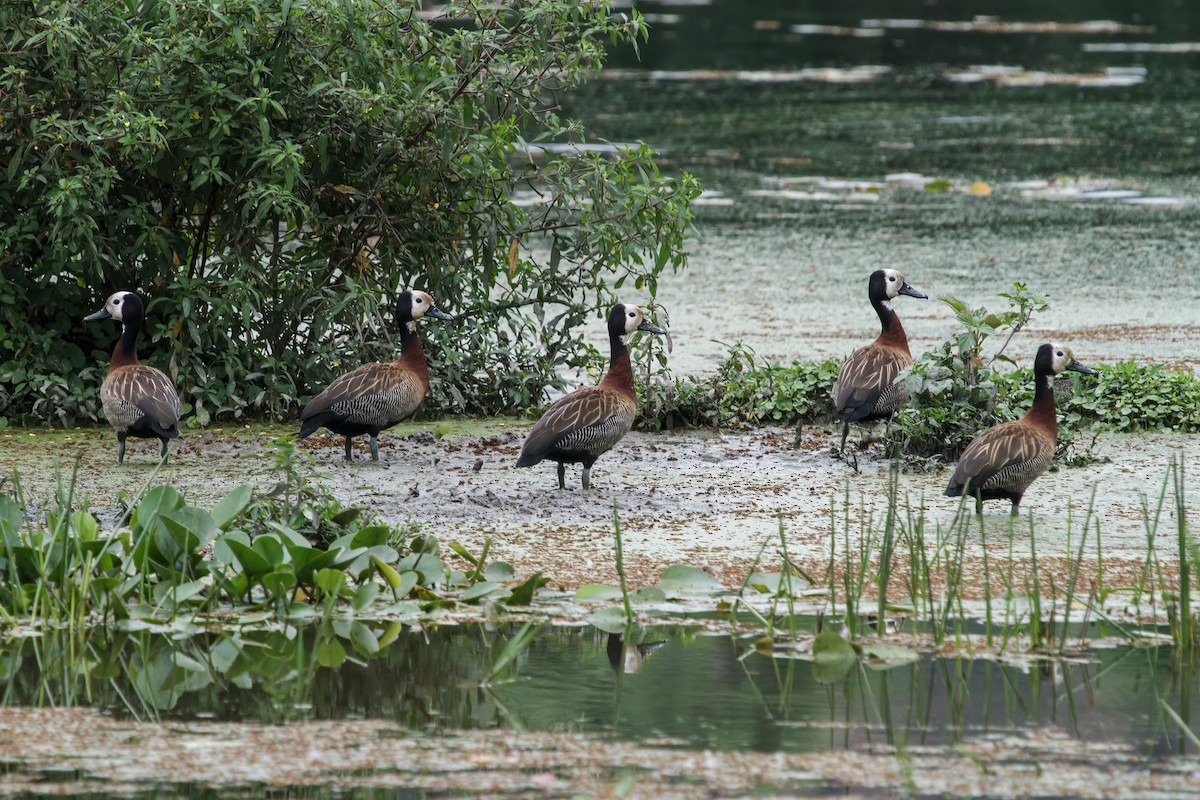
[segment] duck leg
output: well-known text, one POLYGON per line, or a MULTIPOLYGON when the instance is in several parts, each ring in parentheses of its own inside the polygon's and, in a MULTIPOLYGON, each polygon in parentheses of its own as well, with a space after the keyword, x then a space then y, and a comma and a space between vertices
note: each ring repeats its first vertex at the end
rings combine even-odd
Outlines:
POLYGON ((127 433, 121 432, 117 434, 119 443, 118 454, 118 465, 122 465, 126 449, 126 441, 127 433))
POLYGON ((352 460, 352 444, 350 436, 345 436, 345 460, 348 462, 352 460))
POLYGON ((165 465, 168 461, 168 438, 162 438, 161 440, 160 461, 165 465))
POLYGON ((378 451, 378 443, 377 434, 373 433, 369 435, 371 458, 373 462, 379 462, 378 451))
POLYGON ((559 462, 557 466, 557 472, 559 487, 561 489, 565 489, 565 462, 559 462))
POLYGON ((844 453, 849 431, 849 421, 844 419, 840 446, 839 447, 839 453, 844 453))
POLYGON ((582 473, 582 488, 586 490, 590 489, 590 475, 591 465, 584 465, 582 473))

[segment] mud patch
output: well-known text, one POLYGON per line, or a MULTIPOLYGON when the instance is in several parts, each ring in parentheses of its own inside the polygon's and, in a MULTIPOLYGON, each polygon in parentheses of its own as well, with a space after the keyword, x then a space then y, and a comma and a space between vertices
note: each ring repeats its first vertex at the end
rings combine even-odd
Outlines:
MULTIPOLYGON (((740 585, 762 551, 776 567, 781 524, 790 556, 816 576, 876 534, 886 513, 889 465, 875 444, 860 456, 858 474, 830 454, 838 433, 832 427, 780 428, 745 431, 697 430, 631 434, 593 467, 592 490, 582 492, 578 468, 568 469, 568 489, 559 491, 553 462, 516 470, 515 458, 530 423, 499 420, 462 426, 438 423, 440 438, 420 423, 402 425, 380 437, 381 462, 372 464, 361 446, 352 463, 343 462, 341 437, 314 436, 302 445, 313 461, 303 472, 330 487, 343 503, 363 506, 393 524, 412 521, 444 541, 460 541, 474 553, 491 537, 491 557, 511 562, 520 575, 539 571, 565 587, 616 580, 613 544, 614 518, 622 525, 628 574, 635 586, 655 584, 664 567, 678 562, 703 568, 731 589, 740 585)), ((1150 546, 1170 575, 1178 557, 1170 501, 1162 512, 1157 536, 1147 540, 1146 508, 1153 514, 1172 454, 1184 455, 1196 437, 1156 434, 1103 436, 1097 452, 1111 463, 1048 473, 1031 486, 1018 519, 1009 518, 1007 504, 989 503, 981 528, 974 518, 968 531, 966 574, 975 578, 968 594, 980 595, 984 545, 993 563, 1028 563, 1033 548, 1044 567, 1077 555, 1082 546, 1090 571, 1104 570, 1106 586, 1137 585, 1150 546), (1094 511, 1085 530, 1089 502, 1094 511)), ((112 435, 95 432, 60 434, 0 433, 6 471, 19 468, 26 498, 36 506, 54 502, 56 469, 65 482, 75 473, 77 493, 108 519, 148 481, 171 483, 193 502, 208 507, 241 482, 269 491, 279 479, 271 439, 283 429, 212 433, 180 439, 169 465, 156 473, 154 442, 132 444, 124 467, 115 467, 112 435)), ((923 516, 927 541, 951 528, 959 501, 941 496, 949 471, 908 473, 898 477, 905 526, 923 516)))

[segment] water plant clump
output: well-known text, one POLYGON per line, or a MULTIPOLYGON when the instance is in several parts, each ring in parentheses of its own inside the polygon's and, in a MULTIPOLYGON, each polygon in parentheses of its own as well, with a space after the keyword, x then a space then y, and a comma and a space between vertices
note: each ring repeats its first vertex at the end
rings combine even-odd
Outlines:
POLYGON ((509 564, 488 561, 488 545, 475 555, 456 542, 447 546, 412 525, 384 525, 360 509, 345 507, 324 487, 299 472, 293 443, 278 443, 277 462, 284 478, 271 490, 258 494, 248 485, 237 486, 210 510, 193 506, 172 486, 144 484, 113 531, 103 531, 85 501, 74 497, 75 475, 61 476, 54 507, 40 511, 25 502, 20 477, 14 472, 8 479, 12 490, 0 494, 0 606, 9 627, 166 624, 183 617, 197 624, 267 612, 272 618, 297 623, 384 607, 396 618, 418 618, 458 604, 528 604, 533 592, 546 582, 540 575, 519 582, 509 564), (469 567, 455 570, 444 560, 452 555, 469 567))

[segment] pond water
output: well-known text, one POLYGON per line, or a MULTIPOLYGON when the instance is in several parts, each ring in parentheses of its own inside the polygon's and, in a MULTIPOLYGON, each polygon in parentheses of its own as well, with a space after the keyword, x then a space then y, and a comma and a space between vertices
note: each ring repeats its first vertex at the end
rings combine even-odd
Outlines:
MULTIPOLYGON (((876 323, 865 296, 866 276, 880 266, 896 267, 930 296, 955 295, 973 306, 1004 307, 996 295, 1018 280, 1051 297, 1051 307, 1015 339, 1008 352, 1020 361, 1049 337, 1063 339, 1084 363, 1135 359, 1188 367, 1195 365, 1200 335, 1193 311, 1200 294, 1193 267, 1200 259, 1200 147, 1200 7, 1187 3, 1015 2, 989 8, 958 2, 738 2, 640 4, 654 28, 639 61, 625 52, 568 107, 598 140, 647 142, 663 152, 664 171, 690 170, 704 181, 689 270, 660 284, 657 299, 668 311, 676 347, 672 365, 685 374, 709 370, 739 338, 769 360, 840 358, 873 337, 876 323)), ((903 300, 896 305, 917 353, 939 342, 954 318, 942 303, 903 300)))
MULTIPOLYGON (((538 747, 557 749, 557 767, 497 787, 496 796, 523 796, 530 784, 569 790, 577 747, 594 748, 600 764, 613 743, 633 743, 645 754, 642 768, 629 770, 640 796, 656 796, 642 770, 663 768, 691 750, 733 769, 739 757, 776 759, 754 781, 770 791, 870 791, 877 781, 831 768, 798 775, 790 758, 827 757, 811 763, 839 764, 838 754, 855 754, 913 766, 950 758, 981 777, 1008 758, 1045 771, 1042 785, 1051 794, 1074 793, 1077 767, 1134 772, 1174 796, 1188 795, 1188 776, 1200 768, 1199 748, 1179 726, 1200 720, 1200 685, 1195 671, 1181 670, 1170 648, 1105 647, 1065 661, 1017 664, 926 655, 887 669, 850 662, 838 668, 757 653, 753 640, 699 634, 685 627, 640 628, 636 645, 589 627, 545 627, 508 667, 493 675, 493 664, 520 626, 479 624, 432 629, 376 630, 385 646, 373 656, 355 650, 346 623, 309 628, 202 635, 97 632, 10 641, 0 647, 6 708, 0 709, 0 755, 7 777, 0 794, 99 792, 108 781, 124 796, 217 792, 221 796, 251 796, 267 787, 319 796, 327 785, 353 797, 382 786, 409 790, 413 798, 471 791, 471 777, 492 767, 467 757, 481 741, 470 736, 540 737, 538 747), (303 763, 277 764, 270 775, 257 758, 219 757, 262 744, 267 734, 287 739, 303 763), (325 723, 340 725, 341 742, 305 738, 325 723), (54 714, 34 711, 34 705, 89 706, 98 711, 54 714), (369 765, 344 757, 344 748, 376 748, 369 765), (39 726, 36 744, 16 736, 33 723, 39 726), (424 755, 410 752, 414 741, 423 742, 424 755), (452 770, 443 761, 468 758, 452 770), (1074 766, 1058 769, 1060 755, 1074 766)), ((956 793, 942 778, 922 778, 911 786, 934 796, 956 793)))

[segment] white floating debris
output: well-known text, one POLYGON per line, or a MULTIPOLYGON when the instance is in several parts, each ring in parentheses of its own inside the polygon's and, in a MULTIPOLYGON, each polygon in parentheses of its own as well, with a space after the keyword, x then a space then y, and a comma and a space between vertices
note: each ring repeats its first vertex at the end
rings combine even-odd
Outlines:
POLYGON ((992 118, 987 116, 979 115, 971 115, 969 116, 944 116, 937 119, 937 124, 948 125, 969 125, 984 124, 990 122, 992 118))
POLYGON ((884 36, 885 32, 882 28, 854 27, 847 27, 812 24, 798 24, 790 26, 790 32, 801 35, 822 35, 845 36, 865 38, 872 38, 884 36))
POLYGON ((1200 42, 1157 43, 1143 42, 1114 42, 1110 43, 1084 43, 1083 52, 1096 53, 1150 53, 1183 54, 1200 52, 1200 42))
POLYGON ((771 70, 658 70, 612 69, 602 70, 600 77, 607 79, 645 79, 663 81, 706 81, 713 80, 755 83, 780 83, 809 81, 832 83, 862 83, 876 80, 892 71, 892 67, 881 65, 865 65, 849 68, 810 68, 789 71, 771 70))
POLYGON ((989 81, 999 86, 1020 87, 1038 87, 1052 85, 1073 85, 1083 87, 1126 87, 1142 84, 1147 76, 1144 68, 1109 67, 1102 73, 1057 73, 1041 71, 1027 71, 1018 67, 1000 66, 972 66, 966 70, 946 72, 945 77, 952 82, 969 83, 989 81))
POLYGON ((859 26, 865 28, 909 29, 920 29, 926 27, 926 21, 919 19, 865 19, 860 21, 859 26))
POLYGON ((1165 197, 1137 197, 1123 200, 1126 204, 1142 206, 1152 206, 1161 207, 1182 205, 1183 201, 1179 198, 1165 197))
POLYGON ((1155 27, 1131 25, 1109 20, 1098 20, 1073 23, 1045 22, 1002 22, 998 18, 989 16, 980 16, 968 22, 952 21, 927 21, 925 25, 928 29, 938 31, 1009 34, 1053 34, 1078 33, 1087 34, 1106 33, 1143 34, 1155 32, 1155 27))
POLYGON ((908 172, 903 173, 894 173, 886 175, 884 179, 888 184, 912 185, 923 186, 931 180, 920 173, 908 172))
POLYGON ((1105 190, 1086 190, 1079 193, 1079 199, 1084 200, 1125 200, 1133 198, 1140 198, 1142 193, 1135 190, 1111 189, 1105 190))

